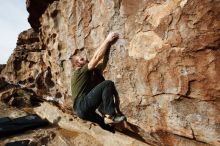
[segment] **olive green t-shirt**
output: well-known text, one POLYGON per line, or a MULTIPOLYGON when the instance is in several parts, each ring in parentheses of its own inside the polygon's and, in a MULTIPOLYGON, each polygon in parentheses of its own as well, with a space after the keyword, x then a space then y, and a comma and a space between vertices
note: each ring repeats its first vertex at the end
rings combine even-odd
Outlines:
POLYGON ((73 102, 75 102, 76 98, 79 98, 86 95, 91 89, 91 73, 92 73, 88 68, 88 64, 85 64, 83 67, 75 71, 72 76, 71 82, 72 96, 73 102))
POLYGON ((88 69, 88 64, 85 64, 83 67, 78 70, 77 70, 72 74, 71 85, 72 93, 72 97, 73 103, 74 103, 76 99, 81 98, 89 93, 94 87, 100 83, 105 80, 101 73, 99 69, 95 69, 91 70, 88 69))

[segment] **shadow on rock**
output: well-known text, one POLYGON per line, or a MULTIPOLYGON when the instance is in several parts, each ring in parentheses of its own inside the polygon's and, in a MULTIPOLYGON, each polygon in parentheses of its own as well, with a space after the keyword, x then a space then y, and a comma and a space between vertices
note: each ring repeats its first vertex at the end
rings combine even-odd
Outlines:
POLYGON ((84 119, 92 122, 93 122, 97 124, 103 129, 113 133, 115 133, 115 130, 113 126, 108 125, 104 123, 104 119, 98 114, 97 113, 93 113, 93 114, 88 115, 86 119, 84 119))

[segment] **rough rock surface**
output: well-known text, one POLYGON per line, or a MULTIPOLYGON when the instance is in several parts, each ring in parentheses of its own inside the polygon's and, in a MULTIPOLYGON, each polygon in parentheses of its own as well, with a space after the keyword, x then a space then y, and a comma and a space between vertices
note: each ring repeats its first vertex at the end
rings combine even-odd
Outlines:
POLYGON ((6 66, 2 69, 1 74, 1 81, 2 79, 15 86, 19 88, 27 88, 36 93, 36 96, 41 96, 42 98, 50 100, 51 99, 51 93, 54 93, 55 97, 59 100, 56 101, 63 101, 61 93, 59 92, 59 88, 55 89, 56 88, 52 88, 55 86, 55 82, 52 80, 52 76, 51 67, 46 65, 43 59, 44 56, 46 52, 46 48, 42 49, 43 46, 41 42, 40 43, 39 33, 35 32, 32 28, 21 33, 18 37, 17 46, 12 54, 9 59, 6 66))
POLYGON ((128 121, 142 128, 147 132, 155 133, 166 132, 170 134, 161 135, 166 140, 165 144, 172 145, 175 141, 186 142, 190 145, 196 145, 200 142, 213 145, 220 145, 220 85, 219 81, 220 67, 220 0, 135 0, 104 0, 100 1, 90 0, 61 0, 57 1, 53 0, 37 5, 33 3, 37 0, 28 0, 29 4, 28 7, 30 15, 29 20, 35 31, 39 31, 38 35, 32 29, 18 36, 22 43, 18 41, 18 45, 1 74, 8 81, 15 83, 22 81, 25 86, 33 89, 39 95, 47 97, 55 97, 59 99, 67 98, 70 94, 70 87, 71 65, 68 58, 73 54, 74 50, 80 49, 82 54, 86 54, 90 59, 95 49, 100 45, 109 31, 115 31, 119 33, 120 37, 110 50, 108 64, 104 72, 106 78, 114 81, 119 92, 122 112, 128 117, 128 121), (29 35, 33 33, 37 35, 29 35), (34 38, 38 38, 28 42, 34 38))
POLYGON ((1 145, 3 146, 10 143, 22 141, 28 141, 27 144, 29 146, 43 146, 41 145, 52 146, 56 145, 63 146, 92 146, 90 145, 98 146, 102 146, 99 142, 95 141, 93 137, 84 133, 79 133, 63 129, 50 127, 50 128, 39 129, 31 131, 26 132, 21 135, 19 135, 12 137, 1 139, 0 144, 1 145))
MULTIPOLYGON (((74 131, 65 130, 54 126, 47 126, 47 127, 31 130, 18 134, 5 137, 0 137, 0 146, 4 146, 7 144, 12 143, 16 146, 20 144, 16 144, 14 143, 19 142, 21 141, 27 143, 27 145, 32 146, 40 146, 44 145, 51 146, 57 145, 61 146, 65 146, 82 145, 89 146, 89 144, 99 145, 98 144, 98 143, 94 141, 91 140, 91 136, 87 135, 83 133, 78 133, 74 131), (83 141, 83 136, 84 138, 85 141, 83 141)), ((33 109, 32 108, 20 109, 14 108, 16 107, 9 106, 1 102, 0 103, 0 118, 5 117, 9 117, 12 119, 25 116, 29 114, 29 113, 33 113, 33 109)))
POLYGON ((0 74, 1 72, 4 68, 6 65, 7 64, 0 64, 0 74))
POLYGON ((127 146, 140 145, 144 146, 148 146, 149 145, 145 143, 130 137, 118 132, 114 133, 104 130, 98 126, 94 125, 90 122, 86 122, 75 117, 69 114, 64 113, 56 107, 52 105, 47 103, 43 103, 40 107, 35 108, 34 111, 43 118, 49 119, 47 120, 51 122, 51 123, 59 125, 61 128, 73 131, 76 131, 85 135, 90 135, 95 142, 99 143, 99 145, 110 146, 114 145, 117 146, 122 146, 120 145, 127 146))

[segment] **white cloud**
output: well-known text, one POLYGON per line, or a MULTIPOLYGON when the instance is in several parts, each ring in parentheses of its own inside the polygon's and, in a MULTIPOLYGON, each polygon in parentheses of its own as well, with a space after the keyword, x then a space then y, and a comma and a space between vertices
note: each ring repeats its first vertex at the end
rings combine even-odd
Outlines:
POLYGON ((16 46, 17 38, 20 32, 21 32, 31 27, 30 26, 27 21, 28 15, 28 13, 26 9, 25 0, 0 0, 1 3, 0 8, 0 51, 1 55, 0 60, 0 64, 5 64, 16 46))

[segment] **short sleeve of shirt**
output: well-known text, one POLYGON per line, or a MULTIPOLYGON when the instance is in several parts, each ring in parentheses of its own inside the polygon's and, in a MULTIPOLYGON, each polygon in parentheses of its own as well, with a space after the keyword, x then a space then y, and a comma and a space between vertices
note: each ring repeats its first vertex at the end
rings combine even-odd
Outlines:
POLYGON ((88 64, 85 64, 80 70, 81 73, 89 71, 88 66, 88 64))

